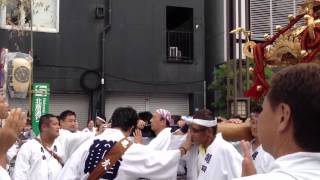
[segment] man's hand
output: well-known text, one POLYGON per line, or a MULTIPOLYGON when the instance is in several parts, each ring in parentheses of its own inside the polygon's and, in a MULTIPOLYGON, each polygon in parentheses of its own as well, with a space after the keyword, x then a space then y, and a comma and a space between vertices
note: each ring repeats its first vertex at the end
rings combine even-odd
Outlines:
POLYGON ((144 129, 144 128, 146 124, 144 121, 139 119, 137 123, 137 128, 141 129, 140 130, 144 129))
POLYGON ((26 118, 27 120, 26 113, 24 112, 22 112, 20 108, 16 108, 18 109, 12 109, 9 114, 7 118, 6 119, 4 128, 10 129, 18 135, 19 135, 26 123, 26 118))
POLYGON ((181 151, 182 155, 186 155, 183 153, 187 153, 188 149, 189 151, 192 145, 192 140, 190 132, 190 129, 187 134, 186 140, 185 141, 181 146, 179 149, 182 148, 184 150, 186 150, 186 152, 181 151))
POLYGON ((225 123, 238 124, 240 124, 244 122, 240 119, 234 118, 232 118, 230 119, 222 122, 225 123))
POLYGON ((242 140, 240 145, 243 152, 242 170, 242 177, 247 176, 253 175, 257 173, 251 157, 250 150, 250 146, 249 142, 245 141, 242 140))
POLYGON ((0 95, 0 119, 4 119, 7 118, 8 114, 8 108, 9 110, 8 106, 8 102, 7 104, 5 97, 2 95, 0 95))
POLYGON ((135 131, 133 133, 134 138, 134 142, 139 144, 143 144, 142 138, 142 134, 140 129, 135 129, 135 131))

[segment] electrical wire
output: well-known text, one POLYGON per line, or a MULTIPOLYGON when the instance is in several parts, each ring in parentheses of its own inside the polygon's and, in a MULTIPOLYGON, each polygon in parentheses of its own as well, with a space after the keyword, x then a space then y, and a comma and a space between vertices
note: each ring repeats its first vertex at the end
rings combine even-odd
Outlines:
MULTIPOLYGON (((185 85, 192 84, 203 83, 203 80, 190 81, 182 82, 168 82, 158 83, 143 81, 138 81, 122 77, 117 76, 109 73, 105 73, 106 76, 109 77, 116 79, 125 81, 138 84, 149 85, 161 86, 170 85, 185 85)), ((59 68, 80 69, 84 71, 86 71, 93 70, 88 68, 79 66, 69 66, 51 65, 37 65, 37 67, 48 67, 59 68)))

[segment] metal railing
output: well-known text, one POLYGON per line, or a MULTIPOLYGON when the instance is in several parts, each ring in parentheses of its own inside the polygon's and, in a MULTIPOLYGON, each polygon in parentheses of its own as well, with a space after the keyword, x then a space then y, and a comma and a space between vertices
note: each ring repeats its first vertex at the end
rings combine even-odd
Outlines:
POLYGON ((189 62, 193 60, 193 32, 177 31, 167 31, 167 60, 170 61, 185 62, 183 61, 189 62))

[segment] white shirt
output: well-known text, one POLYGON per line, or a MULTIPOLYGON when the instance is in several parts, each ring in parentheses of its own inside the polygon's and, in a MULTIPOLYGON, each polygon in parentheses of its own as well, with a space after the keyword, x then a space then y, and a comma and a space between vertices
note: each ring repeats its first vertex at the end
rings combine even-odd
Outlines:
POLYGON ((320 180, 320 153, 299 152, 283 156, 275 160, 272 169, 269 173, 263 174, 259 174, 251 176, 235 179, 238 180, 320 180))
POLYGON ((254 163, 256 170, 258 174, 270 172, 272 167, 273 167, 274 159, 269 153, 263 150, 262 145, 259 145, 256 150, 252 152, 253 163, 254 163))
POLYGON ((171 141, 171 128, 166 128, 161 131, 160 132, 155 138, 151 140, 149 144, 147 146, 155 150, 167 150, 169 148, 171 141))
POLYGON ((83 129, 82 132, 91 132, 96 133, 97 128, 93 127, 91 130, 87 127, 83 129))
MULTIPOLYGON (((54 180, 62 168, 61 164, 36 140, 32 139, 23 144, 19 152, 18 152, 13 175, 13 180, 54 180)), ((81 143, 94 136, 90 133, 72 133, 65 130, 60 129, 59 134, 60 134, 55 140, 53 144, 49 149, 54 152, 66 162, 66 161, 75 150, 79 147, 81 143)))
MULTIPOLYGON (((156 151, 143 145, 133 143, 127 150, 122 157, 122 161, 117 162, 110 173, 106 173, 102 179, 107 178, 119 180, 128 180, 142 178, 148 178, 154 180, 163 180, 176 179, 177 166, 180 158, 180 150, 164 151, 156 151)), ((114 129, 106 129, 103 133, 92 140, 86 142, 82 145, 79 148, 72 156, 62 170, 57 179, 58 180, 80 180, 86 179, 94 168, 93 166, 100 161, 106 151, 109 151, 114 143, 124 138, 123 134, 120 130, 114 129)))
POLYGON ((18 146, 17 142, 11 146, 8 150, 7 152, 7 156, 8 162, 12 162, 11 161, 17 154, 19 150, 19 144, 18 146))
POLYGON ((210 179, 219 180, 229 180, 235 177, 241 177, 242 160, 242 156, 238 152, 233 146, 233 145, 229 143, 223 139, 221 133, 218 133, 215 138, 213 142, 208 146, 205 154, 203 155, 199 154, 199 146, 194 145, 188 153, 186 158, 187 160, 187 179, 192 180, 206 180, 210 179))
POLYGON ((8 173, 5 169, 0 166, 0 180, 11 180, 11 179, 8 173))
MULTIPOLYGON (((172 133, 171 132, 171 128, 165 128, 153 139, 150 142, 147 146, 155 150, 160 150, 164 151, 169 150, 174 150, 178 149, 185 140, 186 139, 186 135, 175 135, 172 133)), ((186 163, 184 159, 181 159, 178 167, 177 174, 181 174, 181 175, 185 174, 185 167, 186 163)))

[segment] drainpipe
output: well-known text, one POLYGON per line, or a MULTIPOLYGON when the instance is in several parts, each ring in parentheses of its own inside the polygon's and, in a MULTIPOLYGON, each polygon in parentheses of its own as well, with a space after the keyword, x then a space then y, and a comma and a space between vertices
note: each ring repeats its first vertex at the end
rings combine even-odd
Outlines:
POLYGON ((101 32, 101 83, 101 89, 100 106, 100 110, 101 114, 105 115, 105 41, 107 32, 110 30, 111 26, 111 0, 109 0, 108 9, 109 12, 108 13, 109 15, 108 24, 104 26, 104 27, 101 32))

